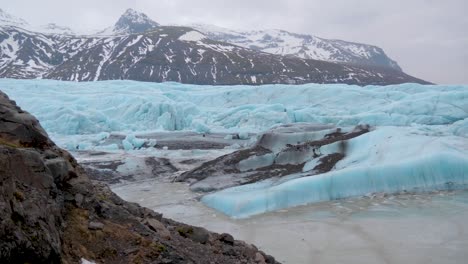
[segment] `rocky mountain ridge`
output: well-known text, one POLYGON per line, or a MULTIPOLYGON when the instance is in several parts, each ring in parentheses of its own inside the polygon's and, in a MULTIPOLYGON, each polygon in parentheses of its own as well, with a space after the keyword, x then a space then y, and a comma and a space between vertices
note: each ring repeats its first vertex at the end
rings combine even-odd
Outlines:
POLYGON ((386 55, 382 48, 372 45, 350 42, 341 40, 327 39, 305 34, 299 34, 277 29, 244 31, 234 30, 209 25, 197 24, 191 26, 207 35, 212 39, 230 43, 251 49, 273 54, 285 56, 293 56, 305 59, 311 59, 353 65, 379 67, 402 71, 398 63, 393 60, 386 55))
POLYGON ((344 83, 362 85, 380 85, 410 82, 427 83, 390 67, 376 67, 369 65, 356 65, 352 63, 343 64, 279 54, 273 54, 212 39, 210 34, 205 34, 191 27, 161 26, 144 15, 133 10, 127 10, 114 26, 97 34, 84 36, 73 34, 66 28, 55 25, 49 27, 48 33, 41 33, 24 25, 5 13, 2 17, 9 17, 12 22, 4 22, 0 27, 0 77, 28 79, 41 78, 74 81, 91 81, 124 79, 155 82, 164 82, 169 81, 193 84, 224 85, 247 84, 261 84, 344 83))

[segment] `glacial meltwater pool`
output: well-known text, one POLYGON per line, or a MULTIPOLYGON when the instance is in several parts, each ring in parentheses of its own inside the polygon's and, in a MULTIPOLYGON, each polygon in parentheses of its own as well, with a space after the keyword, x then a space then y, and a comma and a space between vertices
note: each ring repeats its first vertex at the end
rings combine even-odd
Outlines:
POLYGON ((163 213, 165 217, 190 224, 200 226, 219 233, 226 232, 232 234, 235 238, 255 244, 283 263, 297 264, 316 263, 378 264, 405 263, 420 264, 435 263, 466 263, 468 256, 468 191, 446 192, 436 192, 428 194, 404 194, 388 196, 380 195, 376 196, 341 200, 296 207, 239 220, 231 219, 197 201, 196 193, 191 192, 186 184, 162 182, 153 180, 112 186, 113 191, 123 198, 163 213))

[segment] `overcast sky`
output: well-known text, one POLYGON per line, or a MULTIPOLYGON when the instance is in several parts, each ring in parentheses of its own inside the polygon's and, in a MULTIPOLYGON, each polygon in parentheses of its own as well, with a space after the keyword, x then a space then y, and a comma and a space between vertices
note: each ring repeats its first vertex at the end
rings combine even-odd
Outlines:
POLYGON ((127 8, 132 8, 145 13, 154 20, 162 24, 179 24, 202 23, 238 29, 263 29, 270 28, 283 29, 294 32, 311 34, 322 37, 340 39, 377 45, 383 48, 389 56, 397 61, 405 72, 420 78, 437 83, 460 84, 468 84, 468 0, 228 0, 75 0, 0 0, 0 7, 13 15, 23 18, 33 25, 44 24, 52 22, 79 30, 100 29, 112 25, 127 8))

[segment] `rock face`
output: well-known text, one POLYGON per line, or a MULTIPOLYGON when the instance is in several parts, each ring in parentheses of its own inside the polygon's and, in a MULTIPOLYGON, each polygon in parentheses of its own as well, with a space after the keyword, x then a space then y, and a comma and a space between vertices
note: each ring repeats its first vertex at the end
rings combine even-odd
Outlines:
POLYGON ((149 30, 159 26, 159 24, 148 17, 144 14, 136 11, 132 9, 128 9, 119 19, 115 25, 113 31, 114 34, 123 34, 142 33, 149 30))
POLYGON ((0 234, 1 239, 0 263, 60 263, 61 247, 61 228, 64 223, 63 214, 65 203, 65 194, 59 189, 64 187, 65 183, 72 178, 77 177, 75 170, 77 166, 71 156, 57 148, 48 138, 36 119, 20 109, 4 95, 0 92, 0 197, 1 225, 0 234))
POLYGON ((0 263, 79 263, 84 259, 98 263, 254 263, 264 259, 269 263, 276 263, 271 258, 251 245, 238 241, 226 240, 226 235, 215 234, 203 229, 186 225, 164 218, 159 214, 135 204, 125 202, 113 193, 105 185, 90 181, 85 172, 70 154, 60 149, 51 141, 36 119, 16 106, 6 95, 0 92, 0 263))

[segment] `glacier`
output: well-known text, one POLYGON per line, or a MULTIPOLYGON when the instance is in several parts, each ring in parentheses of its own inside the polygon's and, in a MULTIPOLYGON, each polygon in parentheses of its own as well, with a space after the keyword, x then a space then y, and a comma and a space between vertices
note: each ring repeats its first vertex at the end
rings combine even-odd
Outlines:
POLYGON ((451 128, 466 136, 467 117, 468 91, 467 86, 436 86, 409 84, 386 86, 365 86, 308 84, 294 86, 288 85, 236 86, 207 86, 185 85, 174 83, 150 83, 130 81, 108 81, 75 83, 45 80, 23 80, 1 79, 0 84, 1 89, 38 118, 48 133, 66 135, 97 134, 103 132, 111 132, 120 131, 125 133, 151 131, 171 131, 190 130, 202 132, 217 131, 246 132, 261 132, 276 124, 306 122, 350 126, 360 124, 367 124, 375 126, 408 126, 413 124, 426 125, 449 125, 459 122, 451 128))
MULTIPOLYGON (((293 129, 307 123, 322 124, 326 127, 351 127, 368 123, 372 128, 369 133, 348 140, 345 158, 339 161, 331 171, 320 175, 301 177, 292 177, 281 180, 270 180, 229 188, 205 195, 201 200, 206 204, 234 218, 242 218, 274 210, 315 202, 367 195, 374 193, 425 192, 444 190, 466 189, 468 182, 468 86, 458 85, 426 85, 410 84, 383 86, 365 86, 308 84, 304 85, 222 86, 201 86, 172 83, 149 83, 130 81, 109 81, 76 83, 45 80, 22 80, 0 79, 0 89, 6 93, 24 109, 35 115, 52 138, 61 146, 71 151, 83 150, 118 151, 133 152, 151 148, 158 144, 158 139, 144 137, 150 132, 193 131, 201 134, 226 133, 225 140, 236 137, 241 138, 249 144, 255 144, 256 136, 281 125, 291 124, 293 129)), ((239 167, 244 171, 270 164, 273 158, 270 154, 244 161, 239 167)), ((287 141, 302 141, 311 140, 310 135, 297 133, 297 138, 273 138, 271 149, 280 148, 287 141)), ((304 173, 314 167, 316 160, 305 160, 304 173)), ((323 152, 335 150, 324 148, 323 152)))
POLYGON ((317 202, 367 195, 372 195, 376 193, 427 192, 438 190, 455 190, 468 188, 468 140, 462 137, 452 136, 435 136, 421 135, 417 128, 384 127, 350 140, 348 144, 347 156, 336 164, 335 169, 327 173, 294 179, 284 182, 267 181, 230 188, 204 196, 201 200, 207 205, 235 218, 243 218, 253 215, 285 208, 317 202))

